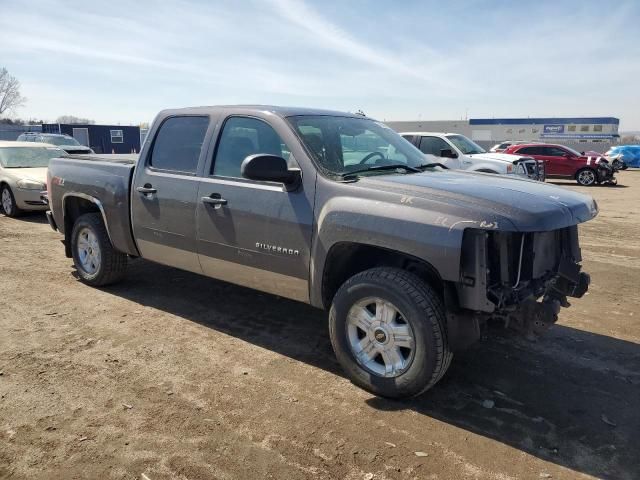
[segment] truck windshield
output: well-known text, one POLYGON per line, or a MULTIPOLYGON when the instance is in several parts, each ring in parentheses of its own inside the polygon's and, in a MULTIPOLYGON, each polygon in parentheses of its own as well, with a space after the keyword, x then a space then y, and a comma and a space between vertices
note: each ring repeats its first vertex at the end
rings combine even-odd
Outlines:
POLYGON ((0 149, 0 165, 5 168, 29 168, 48 167, 49 161, 53 158, 60 156, 64 153, 61 149, 52 147, 5 147, 0 149))
POLYGON ((466 137, 462 135, 448 135, 447 137, 464 155, 472 154, 487 153, 484 149, 466 137))
POLYGON ((342 176, 358 170, 358 175, 367 174, 387 174, 401 171, 405 173, 415 172, 416 168, 423 167, 428 163, 423 154, 409 142, 385 125, 367 118, 360 118, 333 116, 292 116, 287 119, 316 162, 325 173, 342 176), (399 169, 379 168, 398 165, 399 169))
POLYGON ((61 136, 51 136, 43 135, 43 140, 44 138, 45 143, 49 143, 55 145, 67 145, 78 146, 81 144, 77 140, 71 137, 61 136))

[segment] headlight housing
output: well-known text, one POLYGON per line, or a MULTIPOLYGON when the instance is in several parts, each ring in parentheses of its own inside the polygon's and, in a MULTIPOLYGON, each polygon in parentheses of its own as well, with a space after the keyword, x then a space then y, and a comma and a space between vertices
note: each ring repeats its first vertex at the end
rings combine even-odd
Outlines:
POLYGON ((17 186, 22 189, 31 190, 42 190, 46 189, 46 187, 44 183, 28 179, 22 179, 17 181, 17 186))

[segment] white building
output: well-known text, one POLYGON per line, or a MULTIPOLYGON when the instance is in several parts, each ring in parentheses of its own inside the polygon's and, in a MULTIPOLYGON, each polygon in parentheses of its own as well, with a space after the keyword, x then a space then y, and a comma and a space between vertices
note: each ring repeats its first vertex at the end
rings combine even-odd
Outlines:
POLYGON ((619 136, 618 131, 619 119, 612 117, 596 117, 558 118, 551 117, 547 118, 506 118, 474 119, 454 121, 390 121, 385 123, 398 132, 407 131, 431 131, 455 133, 460 133, 485 146, 507 140, 537 141, 572 145, 586 143, 603 143, 597 148, 602 149, 609 145, 617 143, 619 136))

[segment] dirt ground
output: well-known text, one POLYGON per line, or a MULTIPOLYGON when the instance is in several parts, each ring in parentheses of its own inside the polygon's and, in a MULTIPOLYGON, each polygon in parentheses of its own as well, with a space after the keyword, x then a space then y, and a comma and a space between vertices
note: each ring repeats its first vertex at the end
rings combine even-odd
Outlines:
POLYGON ((620 186, 581 188, 569 182, 559 184, 594 195, 600 206, 599 218, 581 227, 584 265, 593 280, 589 294, 562 313, 559 323, 538 343, 491 336, 455 358, 446 378, 431 391, 412 401, 396 402, 376 398, 352 385, 341 373, 330 347, 325 313, 294 302, 143 261, 133 261, 125 283, 99 291, 83 285, 72 275, 72 262, 64 256, 60 236, 49 228, 42 213, 18 219, 0 218, 0 478, 23 479, 369 479, 502 479, 579 478, 640 479, 640 171, 620 173, 620 186))

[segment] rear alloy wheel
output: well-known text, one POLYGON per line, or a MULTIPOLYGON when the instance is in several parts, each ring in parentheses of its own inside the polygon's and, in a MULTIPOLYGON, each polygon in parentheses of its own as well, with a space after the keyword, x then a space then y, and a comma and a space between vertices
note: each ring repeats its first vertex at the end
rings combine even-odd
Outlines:
POLYGON ((331 341, 338 360, 350 379, 357 385, 377 395, 392 398, 406 398, 422 393, 440 380, 450 365, 452 354, 449 349, 445 331, 446 319, 442 301, 432 287, 412 273, 397 268, 381 267, 371 269, 355 275, 345 282, 334 296, 329 319, 331 341))
POLYGON ((75 223, 71 235, 71 246, 74 263, 79 277, 85 283, 92 286, 103 286, 117 282, 124 276, 127 264, 127 255, 113 248, 100 213, 87 213, 79 217, 75 223))
POLYGON ((19 209, 16 204, 15 199, 11 190, 7 185, 3 185, 0 194, 0 203, 5 214, 10 217, 16 217, 22 214, 22 210, 19 209))
POLYGON ((100 246, 98 242, 96 234, 92 230, 87 227, 80 229, 77 238, 77 250, 80 268, 88 275, 94 275, 100 267, 101 259, 101 253, 100 246))
POLYGON ((596 174, 594 170, 587 168, 578 171, 576 177, 577 183, 583 186, 593 186, 596 182, 596 174))

